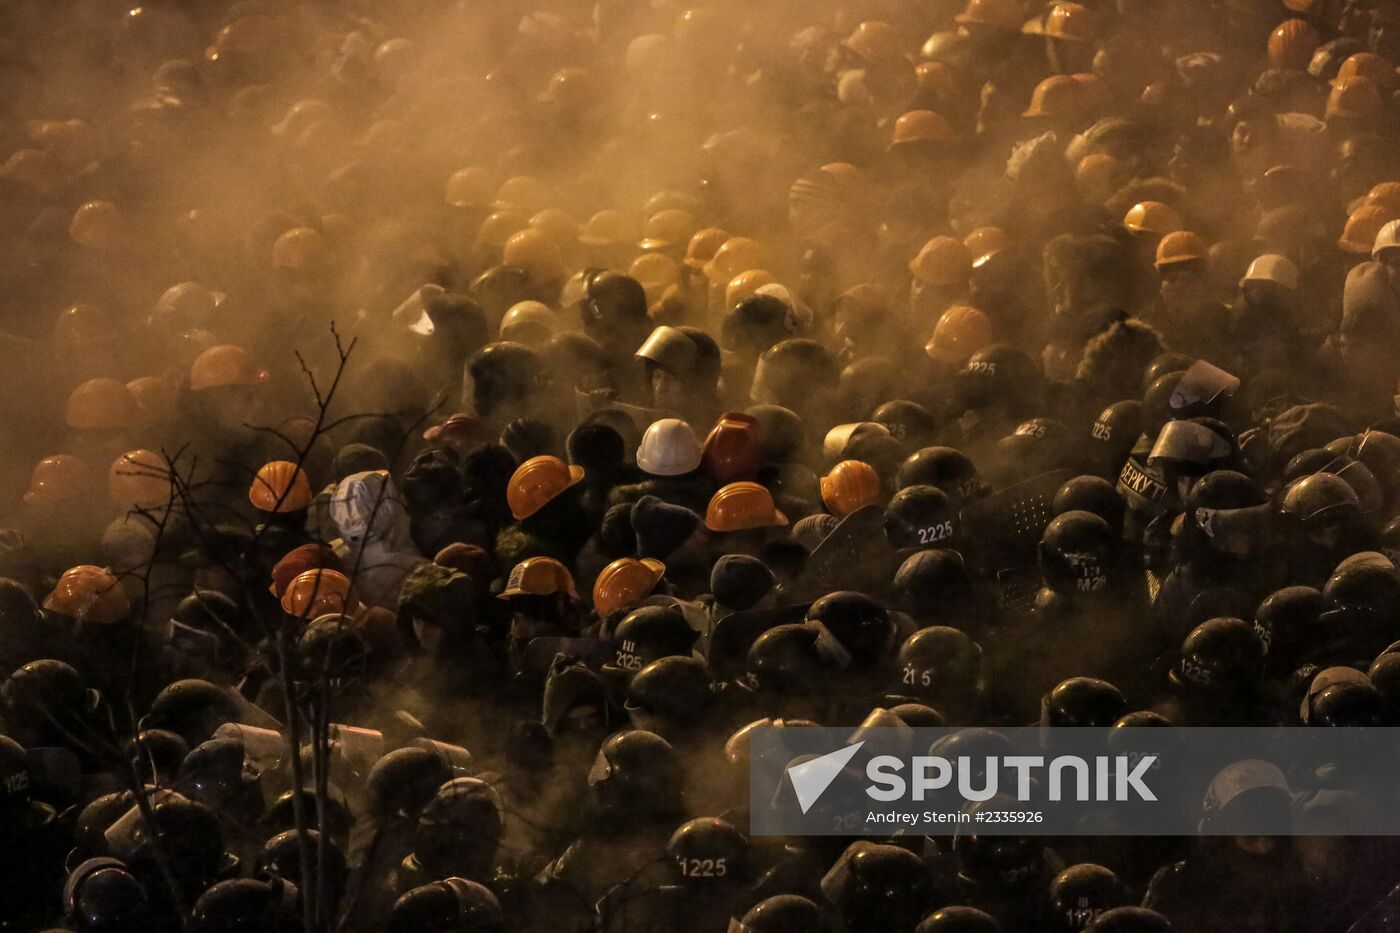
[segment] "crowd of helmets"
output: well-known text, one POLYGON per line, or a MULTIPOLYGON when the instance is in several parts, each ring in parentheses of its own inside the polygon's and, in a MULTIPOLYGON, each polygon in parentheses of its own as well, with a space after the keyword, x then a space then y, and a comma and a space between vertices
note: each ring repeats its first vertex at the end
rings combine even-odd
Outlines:
POLYGON ((1225 768, 1190 807, 1213 832, 1196 837, 750 836, 749 813, 791 801, 749 799, 750 740, 756 727, 951 726, 950 748, 991 748, 1009 726, 1400 726, 1400 5, 1392 0, 534 0, 147 0, 10 0, 0 18, 0 931, 725 931, 732 933, 1375 932, 1400 923, 1400 842, 1306 833, 1324 813, 1356 821, 1396 791, 1335 765, 1289 770, 1247 759, 1225 768), (1302 830, 1294 839, 1242 831, 1262 811, 1302 830))

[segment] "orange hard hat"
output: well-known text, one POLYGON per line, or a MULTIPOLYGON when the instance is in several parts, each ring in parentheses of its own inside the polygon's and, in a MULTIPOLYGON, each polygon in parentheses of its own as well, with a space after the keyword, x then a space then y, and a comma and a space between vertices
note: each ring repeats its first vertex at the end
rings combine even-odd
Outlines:
POLYGON ((309 481, 304 471, 296 463, 278 460, 265 463, 257 472, 248 492, 249 502, 259 511, 273 513, 287 513, 303 511, 310 506, 313 495, 309 481))
POLYGON ((965 361, 980 349, 994 342, 991 321, 981 310, 965 305, 953 305, 943 312, 925 349, 927 356, 944 362, 957 363, 965 361))
POLYGON ((1083 86, 1070 75, 1055 75, 1041 81, 1034 89, 1030 104, 1022 116, 1033 117, 1073 118, 1082 115, 1083 105, 1083 86))
POLYGON ((519 596, 549 596, 559 594, 566 594, 573 599, 579 598, 572 575, 566 567, 556 559, 540 556, 527 558, 513 567, 507 579, 505 588, 498 596, 499 600, 519 596))
POLYGON ((701 469, 713 481, 723 484, 756 476, 763 462, 763 446, 757 420, 747 414, 726 411, 718 420, 707 436, 702 449, 701 469))
POLYGON ((663 250, 689 243, 697 229, 697 223, 691 212, 681 209, 667 209, 652 215, 645 224, 642 237, 637 246, 643 250, 663 250))
POLYGON ((86 462, 72 455, 62 454, 45 457, 33 468, 29 490, 23 494, 23 501, 29 505, 54 506, 80 497, 91 489, 94 477, 93 472, 86 462))
POLYGON ((1339 247, 1346 252, 1371 255, 1377 235, 1385 224, 1397 218, 1397 214, 1378 204, 1366 204, 1356 209, 1350 216, 1338 241, 1339 247))
POLYGON ((1370 52, 1359 52, 1347 58, 1342 64, 1332 83, 1335 86, 1355 77, 1363 77, 1375 82, 1378 86, 1383 87, 1393 84, 1396 79, 1396 70, 1383 56, 1370 52))
POLYGON ((599 247, 630 245, 637 239, 637 233, 633 219, 624 211, 613 209, 606 209, 593 214, 584 225, 578 237, 579 242, 585 245, 599 247))
POLYGON ((9 179, 28 188, 47 194, 55 191, 64 184, 65 175, 62 163, 56 155, 48 151, 35 148, 25 148, 13 152, 0 168, 0 177, 9 179))
POLYGON ((579 228, 577 221, 566 211, 561 208, 554 207, 544 209, 530 218, 529 227, 544 234, 557 249, 562 251, 571 247, 577 239, 579 228))
POLYGON ((494 189, 490 174, 484 169, 477 167, 465 167, 453 173, 446 182, 444 193, 444 201, 449 207, 485 209, 491 202, 494 189))
POLYGON ((1378 206, 1400 215, 1400 182, 1388 181, 1376 184, 1368 193, 1365 199, 1366 204, 1378 206))
POLYGON ((820 481, 820 492, 823 502, 832 515, 841 518, 865 506, 878 503, 882 497, 882 489, 879 475, 870 464, 859 460, 845 460, 835 465, 820 481))
POLYGON ((729 233, 721 228, 712 227, 699 230, 689 240, 683 263, 694 270, 702 270, 713 258, 719 249, 730 237, 729 233))
POLYGON ((1268 41, 1268 58, 1271 66, 1277 70, 1306 71, 1314 53, 1321 43, 1321 39, 1316 29, 1305 20, 1295 18, 1287 20, 1278 26, 1271 34, 1268 41))
POLYGON ((744 237, 731 237, 722 244, 704 268, 705 276, 713 283, 727 283, 735 276, 750 269, 761 269, 767 267, 768 252, 758 241, 744 237))
POLYGON ((567 111, 577 111, 591 107, 598 95, 598 86, 593 74, 586 69, 578 67, 566 67, 555 72, 551 77, 540 99, 567 111))
POLYGON ((510 478, 507 488, 507 501, 513 517, 518 520, 522 520, 534 514, 559 495, 578 483, 584 478, 584 469, 580 466, 569 464, 554 456, 542 455, 527 460, 518 467, 510 478))
POLYGON ((1099 116, 1111 108, 1113 101, 1112 91, 1102 77, 1092 72, 1080 72, 1069 76, 1080 86, 1080 108, 1090 116, 1099 116))
POLYGON ((495 210, 519 212, 528 215, 535 213, 547 206, 550 199, 546 187, 538 179, 528 176, 516 176, 506 180, 498 190, 492 206, 495 210))
POLYGON ((926 61, 918 64, 915 70, 917 87, 922 94, 940 102, 948 99, 956 89, 956 76, 952 68, 947 63, 926 61))
POLYGON ((139 418, 140 412, 138 403, 127 386, 118 380, 107 378, 97 378, 86 381, 72 391, 66 404, 65 421, 68 426, 77 429, 122 429, 132 426, 139 418))
POLYGON ((171 501, 173 494, 172 480, 167 461, 158 453, 144 448, 125 452, 113 462, 108 472, 108 488, 111 501, 118 506, 126 509, 167 504, 171 501))
POLYGON ((495 211, 486 217, 480 225, 475 242, 478 247, 493 250, 503 249, 505 244, 513 235, 529 226, 529 218, 522 213, 507 211, 495 211))
POLYGON ((267 380, 268 374, 257 367, 248 351, 240 346, 228 344, 208 348, 197 357, 191 366, 190 389, 196 391, 216 387, 254 385, 267 380))
POLYGON ((1334 86, 1329 96, 1326 107, 1327 118, 1338 117, 1363 120, 1377 118, 1382 112, 1383 104, 1380 92, 1375 82, 1367 78, 1357 76, 1340 81, 1334 86))
POLYGON ((764 286, 777 283, 776 277, 766 270, 755 269, 743 272, 732 278, 726 286, 725 293, 725 309, 732 310, 746 299, 753 296, 764 286))
POLYGON ((889 148, 892 150, 898 147, 913 144, 944 143, 952 138, 953 132, 951 127, 943 117, 933 111, 925 110, 915 110, 904 113, 896 120, 889 148))
POLYGON ((1097 200, 1101 200, 1109 196, 1117 189, 1126 169, 1121 161, 1107 153, 1092 153, 1083 157, 1076 167, 1075 177, 1078 188, 1084 193, 1097 200))
POLYGON ((610 563, 598 575, 593 590, 593 604, 596 612, 601 618, 620 609, 629 609, 638 605, 651 594, 666 571, 664 563, 653 558, 636 559, 624 557, 610 563))
POLYGON ((915 277, 926 284, 941 287, 947 287, 965 284, 971 276, 973 257, 962 241, 950 236, 938 236, 926 242, 918 254, 909 264, 908 268, 915 277))
POLYGON ((74 214, 69 227, 69 233, 73 241, 86 248, 96 250, 105 250, 115 245, 120 238, 121 214, 116 205, 109 201, 97 200, 87 202, 80 206, 74 214))
POLYGON ((985 226, 974 229, 964 238, 963 242, 973 260, 973 266, 979 265, 995 254, 1012 246, 1012 239, 1002 228, 995 226, 985 226))
POLYGON ((145 422, 155 424, 164 423, 174 418, 176 407, 176 396, 173 387, 164 379, 154 376, 145 376, 136 378, 127 383, 127 388, 136 400, 140 410, 141 419, 145 422))
POLYGON ((954 17, 955 22, 965 25, 975 24, 993 27, 1011 31, 1019 31, 1022 25, 1023 18, 1021 6, 1016 0, 968 0, 964 10, 954 17))
POLYGON ((99 624, 111 624, 122 620, 130 610, 130 599, 118 579, 106 569, 92 565, 80 565, 66 570, 43 602, 43 608, 83 622, 99 624))
POLYGON ((312 620, 329 613, 353 614, 358 607, 358 600, 349 579, 337 569, 315 568, 300 573, 288 584, 280 599, 281 607, 285 613, 299 619, 312 620))
POLYGON ((512 235, 506 242, 503 249, 503 263, 508 266, 520 267, 526 269, 531 278, 539 282, 551 282, 564 278, 564 265, 558 249, 546 234, 534 228, 527 228, 512 235))
POLYGON ((1094 42, 1097 38, 1097 25, 1092 9, 1077 3, 1058 3, 1053 7, 1045 21, 1044 34, 1052 38, 1077 42, 1094 42))
POLYGON ((322 569, 342 570, 342 565, 332 548, 325 544, 311 543, 299 546, 286 553, 273 567, 270 574, 269 592, 280 601, 293 580, 309 570, 322 569))
POLYGON ((661 253, 647 253, 638 257, 629 266, 628 275, 638 281, 647 292, 650 300, 654 291, 659 298, 660 292, 680 278, 680 264, 668 255, 661 253))
POLYGON ((279 235, 272 246, 272 263, 275 268, 300 273, 320 272, 330 265, 330 251, 321 232, 309 227, 294 227, 279 235))
POLYGON ((902 56, 902 50, 899 32, 890 24, 883 21, 872 20, 860 23, 854 31, 842 42, 843 46, 867 62, 879 62, 902 56))
POLYGON ((708 505, 705 518, 705 525, 709 530, 717 532, 729 532, 788 525, 788 519, 775 507, 771 494, 767 488, 755 482, 741 481, 727 484, 714 493, 708 505))
POLYGON ((1180 215, 1171 207, 1161 202, 1153 201, 1144 201, 1134 205, 1124 216, 1123 225, 1135 233, 1145 233, 1152 234, 1160 238, 1185 229, 1180 215))
POLYGON ((1207 259, 1208 250, 1203 240, 1195 233, 1183 230, 1170 233, 1163 237, 1156 250, 1155 265, 1160 270, 1174 264, 1207 259))

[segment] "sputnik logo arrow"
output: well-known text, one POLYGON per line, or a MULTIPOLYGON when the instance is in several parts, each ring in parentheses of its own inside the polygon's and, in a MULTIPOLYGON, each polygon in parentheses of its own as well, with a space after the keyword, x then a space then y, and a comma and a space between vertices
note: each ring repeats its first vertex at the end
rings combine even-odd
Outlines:
POLYGON ((805 815, 863 745, 862 741, 787 769, 787 773, 796 793, 801 812, 805 815))

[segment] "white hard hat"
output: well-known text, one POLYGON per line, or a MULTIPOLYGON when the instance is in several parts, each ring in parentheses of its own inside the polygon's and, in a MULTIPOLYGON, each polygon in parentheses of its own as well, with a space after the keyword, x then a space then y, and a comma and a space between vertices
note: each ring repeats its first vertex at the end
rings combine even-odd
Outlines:
POLYGON ((686 421, 668 417, 652 423, 645 432, 636 453, 636 464, 647 473, 656 476, 679 476, 693 471, 699 467, 702 457, 702 446, 694 431, 686 421))
POLYGON ((504 338, 509 330, 516 327, 539 327, 551 334, 557 327, 557 316, 547 304, 533 300, 525 300, 512 305, 501 320, 500 335, 504 338))
POLYGON ((1384 250, 1400 248, 1400 220, 1392 220, 1384 225, 1377 234, 1372 251, 1372 258, 1379 259, 1384 250))
POLYGON ((1292 291, 1297 289, 1299 282, 1299 272, 1295 264, 1286 257, 1278 254, 1265 254, 1254 259, 1249 266, 1240 284, 1252 282, 1265 282, 1275 284, 1292 291))

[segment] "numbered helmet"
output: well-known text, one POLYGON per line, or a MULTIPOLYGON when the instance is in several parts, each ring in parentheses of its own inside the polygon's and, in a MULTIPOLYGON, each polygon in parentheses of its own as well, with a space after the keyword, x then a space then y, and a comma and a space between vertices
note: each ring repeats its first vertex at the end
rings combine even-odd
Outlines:
POLYGON ((1087 511, 1069 511, 1055 517, 1042 534, 1039 549, 1041 574, 1046 586, 1059 593, 1069 594, 1100 591, 1108 588, 1118 552, 1118 536, 1103 518, 1087 511))
POLYGON ((1169 678, 1176 687, 1207 692, 1248 692, 1255 687, 1262 673, 1264 648, 1252 625, 1237 618, 1219 617, 1202 622, 1187 636, 1182 646, 1180 663, 1169 673, 1169 678))
POLYGON ((958 512, 951 498, 937 487, 923 485, 915 485, 902 488, 885 507, 884 530, 889 541, 895 548, 946 547, 955 546, 959 529, 958 512))
POLYGON ((681 825, 671 836, 666 849, 667 854, 676 864, 684 883, 691 885, 702 885, 742 881, 748 874, 749 842, 744 834, 723 819, 707 817, 693 819, 681 825))
POLYGON ((931 626, 916 631, 905 640, 897 654, 896 665, 900 672, 902 689, 909 689, 915 695, 937 707, 951 700, 960 702, 980 691, 981 671, 981 648, 961 630, 945 626, 931 626))

